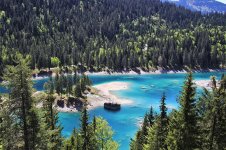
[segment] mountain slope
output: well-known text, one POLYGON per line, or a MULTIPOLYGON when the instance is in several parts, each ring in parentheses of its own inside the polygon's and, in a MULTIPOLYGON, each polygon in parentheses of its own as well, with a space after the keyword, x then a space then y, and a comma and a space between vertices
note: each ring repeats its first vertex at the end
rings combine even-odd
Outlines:
POLYGON ((162 1, 167 1, 175 3, 178 5, 183 6, 194 11, 200 11, 204 13, 215 12, 219 12, 223 13, 226 12, 226 4, 219 2, 215 0, 164 0, 162 1))
POLYGON ((210 14, 206 15, 199 12, 193 12, 183 7, 178 7, 171 3, 161 3, 160 0, 102 0, 98 1, 94 0, 31 0, 33 1, 23 0, 18 1, 12 0, 0 0, 0 70, 3 70, 6 65, 15 64, 15 55, 19 52, 25 55, 29 54, 32 60, 31 67, 33 69, 49 68, 55 66, 51 61, 51 57, 57 57, 60 61, 60 66, 67 66, 76 65, 82 67, 78 69, 85 70, 100 71, 108 69, 117 71, 140 67, 146 70, 159 66, 166 68, 170 68, 177 69, 186 66, 206 68, 214 68, 226 65, 226 35, 226 14, 210 14))

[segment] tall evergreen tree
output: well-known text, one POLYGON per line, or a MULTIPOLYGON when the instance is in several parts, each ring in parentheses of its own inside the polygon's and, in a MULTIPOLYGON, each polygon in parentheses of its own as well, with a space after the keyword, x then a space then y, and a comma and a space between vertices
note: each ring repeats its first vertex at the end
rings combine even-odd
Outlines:
POLYGON ((55 85, 55 89, 57 94, 60 95, 61 93, 61 86, 59 73, 57 71, 55 78, 55 83, 54 81, 55 85))
POLYGON ((52 150, 54 150, 61 149, 62 145, 63 137, 62 139, 61 133, 62 129, 58 122, 58 114, 53 105, 55 99, 53 96, 53 92, 54 90, 52 84, 53 86, 53 82, 51 78, 49 81, 50 82, 45 83, 44 88, 45 86, 47 97, 45 101, 44 99, 43 105, 45 121, 46 125, 46 129, 48 133, 48 148, 52 150))
MULTIPOLYGON (((43 141, 42 140, 40 133, 40 123, 38 115, 35 106, 34 108, 34 104, 32 96, 32 88, 31 71, 29 68, 30 57, 28 56, 24 58, 20 54, 16 54, 15 60, 16 66, 9 66, 6 71, 4 77, 5 81, 8 81, 9 97, 8 101, 10 105, 9 105, 8 109, 10 114, 8 114, 15 122, 11 124, 10 124, 9 128, 11 127, 16 129, 18 131, 17 132, 16 136, 11 136, 13 137, 9 140, 15 140, 16 138, 16 143, 13 143, 16 145, 20 148, 27 150, 34 149, 38 149, 38 147, 43 144, 39 144, 43 141)), ((9 134, 14 134, 13 132, 9 134)))
MULTIPOLYGON (((215 86, 213 86, 212 91, 205 89, 204 88, 204 92, 200 98, 198 102, 198 109, 200 118, 199 125, 201 128, 201 138, 202 148, 210 150, 215 149, 222 149, 226 148, 226 141, 224 137, 226 136, 226 126, 225 128, 226 120, 226 110, 225 112, 226 104, 226 89, 224 86, 223 88, 223 83, 226 83, 226 78, 222 78, 220 87, 218 88, 215 86)), ((216 82, 214 77, 212 82, 216 82)))
POLYGON ((154 123, 154 118, 155 120, 153 109, 153 107, 151 105, 150 111, 148 115, 149 124, 150 128, 154 123))
POLYGON ((165 101, 166 99, 165 93, 164 93, 161 99, 160 111, 159 126, 158 125, 159 129, 159 133, 158 131, 159 139, 158 138, 159 142, 160 149, 167 149, 166 140, 167 135, 168 131, 168 122, 167 109, 165 101))
POLYGON ((131 139, 130 146, 131 150, 141 150, 145 147, 142 147, 149 142, 148 139, 148 134, 149 128, 153 126, 154 124, 155 118, 153 110, 153 108, 151 105, 150 112, 145 114, 142 125, 141 124, 141 128, 136 134, 135 139, 131 139))
POLYGON ((156 118, 156 120, 152 126, 148 129, 147 142, 144 146, 144 149, 151 149, 155 150, 162 149, 160 150, 167 149, 166 140, 167 135, 168 131, 168 122, 167 111, 166 104, 165 102, 166 98, 165 94, 163 94, 160 103, 160 113, 156 118))
POLYGON ((188 73, 186 80, 184 83, 183 89, 179 98, 179 102, 180 106, 178 111, 175 111, 171 114, 173 114, 170 119, 169 131, 167 139, 168 148, 171 149, 182 149, 187 150, 194 149, 199 147, 198 143, 198 138, 197 134, 198 134, 197 118, 196 105, 196 98, 195 100, 196 89, 193 82, 192 73, 188 73))
POLYGON ((87 109, 88 108, 84 107, 81 114, 81 133, 83 141, 82 148, 83 150, 87 150, 88 148, 89 141, 88 128, 89 123, 88 122, 88 118, 89 120, 88 115, 87 109))

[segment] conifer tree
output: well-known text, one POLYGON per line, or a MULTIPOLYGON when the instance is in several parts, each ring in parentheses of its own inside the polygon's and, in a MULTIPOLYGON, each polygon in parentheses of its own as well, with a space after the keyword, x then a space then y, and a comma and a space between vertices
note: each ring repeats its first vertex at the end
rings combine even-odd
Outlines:
POLYGON ((67 139, 64 141, 63 149, 68 150, 83 150, 82 147, 82 138, 80 132, 78 130, 74 129, 72 132, 71 136, 67 139))
MULTIPOLYGON (((224 137, 226 136, 226 126, 225 128, 226 120, 226 110, 225 112, 226 104, 226 90, 223 86, 223 83, 226 82, 226 79, 222 79, 220 87, 218 89, 215 85, 212 89, 214 90, 210 91, 204 88, 204 92, 200 98, 198 102, 198 109, 200 117, 199 125, 201 128, 201 140, 202 148, 205 149, 211 150, 212 149, 222 149, 226 148, 226 141, 224 137)), ((212 80, 214 79, 213 77, 212 80)))
POLYGON ((61 85, 60 81, 60 77, 58 72, 57 71, 55 78, 55 83, 54 81, 55 85, 55 89, 57 94, 60 95, 61 93, 61 89, 60 85, 61 87, 60 83, 61 85))
POLYGON ((150 111, 148 115, 149 124, 150 128, 154 123, 154 118, 155 120, 153 109, 153 107, 151 105, 150 111))
POLYGON ((17 147, 18 142, 16 138, 15 139, 15 135, 17 132, 17 128, 16 128, 11 125, 15 122, 14 121, 12 117, 10 117, 11 113, 9 109, 10 108, 10 104, 8 99, 4 98, 5 100, 1 102, 0 117, 1 118, 0 125, 0 131, 1 135, 0 137, 1 141, 2 149, 16 149, 17 147))
POLYGON ((82 92, 80 84, 80 82, 78 82, 75 87, 74 89, 74 93, 75 97, 82 97, 82 92))
MULTIPOLYGON (((13 117, 9 120, 14 121, 14 122, 9 125, 9 128, 13 128, 17 130, 17 134, 10 139, 9 140, 16 140, 14 144, 20 148, 27 150, 31 149, 35 149, 42 145, 42 139, 40 130, 40 121, 37 112, 36 107, 35 109, 34 104, 32 96, 32 88, 31 71, 29 68, 30 57, 28 56, 24 58, 23 58, 21 54, 17 54, 15 58, 15 62, 16 66, 9 66, 6 71, 5 73, 4 80, 8 81, 9 97, 8 101, 9 103, 8 107, 9 111, 8 117, 13 117)), ((10 134, 14 134, 12 131, 10 134)))
POLYGON ((159 130, 158 134, 159 138, 158 141, 159 139, 159 145, 160 149, 167 149, 166 142, 165 143, 168 131, 168 124, 167 109, 165 101, 166 99, 165 93, 163 93, 163 95, 161 99, 160 112, 160 116, 159 120, 160 119, 158 123, 159 123, 158 127, 159 127, 158 131, 159 130))
POLYGON ((149 124, 148 115, 146 112, 143 122, 142 127, 140 133, 141 131, 141 137, 142 135, 141 139, 141 143, 142 145, 147 143, 147 141, 146 137, 148 134, 148 130, 149 124))
POLYGON ((81 130, 80 128, 81 132, 81 135, 83 140, 82 147, 83 150, 87 150, 88 148, 89 141, 88 128, 89 123, 88 122, 88 114, 87 109, 88 108, 84 107, 81 114, 81 130))
POLYGON ((169 129, 169 131, 167 139, 168 148, 171 149, 181 149, 188 150, 198 148, 199 145, 197 144, 198 140, 198 135, 197 137, 198 131, 197 121, 196 102, 195 96, 196 92, 196 89, 193 82, 192 73, 188 73, 186 80, 184 83, 183 89, 179 98, 179 102, 180 106, 178 111, 174 111, 171 115, 169 129))
POLYGON ((147 144, 148 140, 148 132, 149 128, 153 126, 154 125, 154 121, 155 119, 153 111, 153 107, 151 105, 150 112, 145 114, 143 122, 141 128, 136 134, 135 139, 131 139, 130 146, 131 150, 142 150, 144 145, 147 144))
POLYGON ((144 146, 144 149, 151 149, 155 150, 162 149, 167 149, 166 140, 167 135, 168 121, 167 113, 166 102, 165 104, 166 97, 164 93, 163 94, 160 103, 160 114, 157 116, 155 121, 152 126, 148 129, 147 142, 144 146))
POLYGON ((54 150, 60 149, 62 145, 62 141, 63 139, 61 135, 61 133, 62 129, 60 125, 58 125, 58 114, 53 105, 55 98, 54 100, 53 93, 53 82, 51 78, 49 81, 50 82, 45 83, 44 88, 45 86, 47 96, 46 100, 44 100, 43 104, 46 127, 48 134, 48 141, 49 139, 48 147, 49 149, 54 150))
POLYGON ((96 120, 96 116, 94 116, 93 119, 93 129, 94 133, 97 127, 96 120))

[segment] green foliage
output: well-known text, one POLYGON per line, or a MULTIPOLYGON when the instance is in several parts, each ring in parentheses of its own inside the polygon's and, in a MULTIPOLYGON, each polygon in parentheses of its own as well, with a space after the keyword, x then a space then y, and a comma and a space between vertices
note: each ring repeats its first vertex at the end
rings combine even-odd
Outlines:
POLYGON ((38 3, 35 1, 24 1, 2 0, 0 3, 0 35, 1 39, 0 44, 0 69, 12 64, 13 56, 18 50, 23 54, 30 54, 32 59, 31 65, 32 69, 38 68, 51 67, 70 65, 77 65, 82 72, 87 70, 94 71, 110 70, 111 71, 119 71, 139 67, 147 70, 159 66, 167 69, 168 68, 180 69, 185 66, 207 68, 216 68, 225 66, 225 50, 226 42, 225 38, 226 32, 225 28, 226 20, 224 14, 210 14, 206 15, 189 11, 181 7, 176 7, 175 5, 158 1, 137 0, 132 2, 129 0, 106 0, 98 2, 94 1, 91 2, 87 1, 72 0, 66 1, 55 0, 45 1, 38 3))
POLYGON ((180 96, 179 100, 180 106, 179 110, 175 113, 174 120, 172 125, 170 125, 169 132, 169 139, 168 144, 173 143, 175 143, 176 148, 179 149, 193 149, 198 148, 198 124, 197 126, 198 117, 196 109, 196 104, 195 93, 196 93, 193 81, 192 74, 193 73, 189 73, 187 76, 186 80, 184 83, 183 89, 180 96), (175 127, 179 125, 178 129, 175 127))
MULTIPOLYGON (((226 83, 226 79, 224 76, 221 81, 221 84, 219 88, 216 88, 214 84, 213 87, 213 91, 208 91, 207 89, 203 90, 205 91, 200 98, 198 102, 198 108, 200 116, 200 120, 199 125, 201 128, 201 143, 203 148, 206 149, 221 149, 226 147, 226 142, 224 137, 226 136, 226 129, 225 125, 226 121, 226 113, 225 109, 226 103, 226 89, 224 85, 226 83)), ((212 81, 215 82, 215 78, 212 78, 212 81)))
POLYGON ((88 117, 89 119, 88 113, 86 109, 83 109, 82 113, 81 114, 81 126, 80 130, 74 130, 70 138, 65 141, 64 144, 64 149, 79 150, 94 150, 98 149, 103 150, 118 150, 119 148, 119 146, 117 142, 113 140, 113 136, 114 132, 113 131, 106 121, 103 118, 99 117, 94 117, 92 122, 90 124, 88 121, 88 117))
POLYGON ((166 98, 165 94, 164 93, 161 99, 160 110, 160 114, 156 119, 152 126, 149 128, 148 129, 148 134, 146 135, 147 141, 148 142, 144 143, 144 149, 149 149, 158 150, 167 149, 166 138, 167 138, 168 130, 168 120, 166 104, 165 102, 166 98))
POLYGON ((54 67, 59 67, 60 63, 60 62, 59 58, 55 57, 51 57, 51 66, 54 67))
POLYGON ((82 74, 80 78, 77 74, 78 73, 72 74, 70 73, 66 74, 65 75, 63 71, 60 75, 57 71, 55 78, 53 82, 51 77, 51 85, 50 83, 52 93, 56 92, 58 95, 67 94, 68 96, 72 95, 79 98, 79 97, 83 97, 83 93, 87 90, 88 86, 91 86, 92 84, 92 83, 88 76, 82 74))
POLYGON ((82 90, 80 84, 76 84, 74 91, 74 95, 77 97, 82 97, 82 90))
POLYGON ((6 100, 3 110, 4 110, 3 119, 3 131, 4 131, 2 139, 3 139, 3 149, 15 149, 19 148, 20 149, 45 148, 47 143, 42 143, 45 139, 42 138, 43 134, 40 119, 37 110, 34 106, 33 98, 31 97, 32 93, 32 88, 31 71, 29 68, 30 57, 23 57, 19 53, 15 57, 16 66, 8 66, 5 72, 4 79, 8 82, 7 87, 10 90, 9 95, 9 99, 6 100))
POLYGON ((144 149, 144 145, 150 142, 149 140, 148 142, 148 130, 154 125, 155 119, 156 119, 154 115, 153 109, 151 106, 150 111, 150 112, 145 114, 145 116, 141 127, 141 131, 140 129, 135 136, 135 139, 131 139, 131 141, 130 146, 131 150, 140 150, 144 149))
POLYGON ((80 130, 82 138, 83 139, 82 144, 82 149, 86 150, 87 149, 89 148, 90 137, 88 133, 88 124, 89 126, 88 119, 88 114, 86 106, 85 108, 83 108, 81 116, 81 121, 80 119, 81 123, 81 132, 80 130))
POLYGON ((62 145, 63 137, 62 139, 61 133, 62 129, 58 122, 58 114, 53 105, 55 99, 53 96, 53 81, 50 77, 50 81, 45 84, 46 89, 47 97, 43 102, 43 109, 45 121, 45 127, 47 131, 48 137, 49 135, 48 142, 48 149, 54 150, 61 149, 62 145))
POLYGON ((109 123, 102 118, 98 117, 95 120, 96 128, 94 134, 94 138, 96 139, 97 149, 108 150, 118 150, 119 146, 118 143, 113 140, 113 135, 114 133, 112 129, 108 124, 109 123))

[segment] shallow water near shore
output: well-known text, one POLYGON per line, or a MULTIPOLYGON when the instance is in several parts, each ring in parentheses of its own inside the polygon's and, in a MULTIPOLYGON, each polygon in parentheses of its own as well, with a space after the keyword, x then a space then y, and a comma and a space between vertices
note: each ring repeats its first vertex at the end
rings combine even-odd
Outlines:
MULTIPOLYGON (((133 101, 133 103, 129 105, 122 105, 121 111, 115 112, 111 112, 106 110, 102 107, 97 108, 89 111, 90 117, 90 122, 94 116, 100 116, 107 120, 115 132, 114 139, 120 143, 120 150, 128 150, 129 148, 130 139, 134 137, 136 132, 139 128, 139 123, 142 119, 144 115, 150 108, 151 105, 157 113, 159 110, 159 103, 162 93, 165 92, 167 100, 166 101, 168 108, 169 113, 173 109, 177 109, 178 105, 176 101, 183 84, 186 74, 152 74, 148 75, 91 75, 89 76, 93 82, 94 85, 116 81, 129 83, 129 88, 125 90, 116 91, 112 92, 114 94, 123 99, 129 99, 133 101)), ((80 113, 65 113, 61 112, 59 115, 59 123, 64 127, 62 133, 65 137, 69 137, 73 129, 80 126, 80 113)), ((219 79, 224 72, 210 72, 206 73, 194 73, 194 80, 207 80, 213 75, 219 79)), ((34 88, 38 90, 43 90, 43 84, 49 79, 47 78, 35 80, 34 88)), ((197 90, 199 94, 202 90, 202 88, 198 87, 197 90)), ((0 92, 2 93, 4 89, 0 87, 0 92)))

